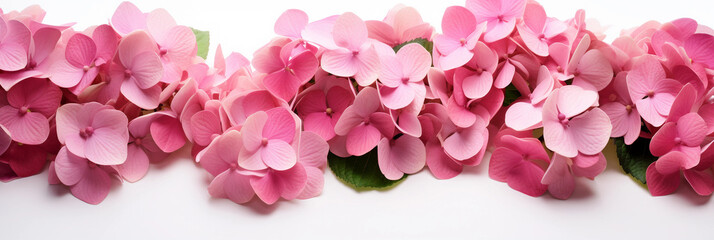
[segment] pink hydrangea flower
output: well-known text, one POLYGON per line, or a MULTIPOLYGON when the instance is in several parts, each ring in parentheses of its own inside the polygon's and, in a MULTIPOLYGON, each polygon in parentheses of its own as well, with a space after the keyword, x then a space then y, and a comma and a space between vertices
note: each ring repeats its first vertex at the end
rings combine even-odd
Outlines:
POLYGON ((632 70, 627 74, 627 83, 629 92, 632 100, 635 104, 638 111, 644 120, 656 127, 660 126, 665 122, 666 118, 670 111, 672 103, 682 84, 676 80, 667 78, 665 71, 657 58, 651 55, 645 55, 634 61, 632 70))
POLYGON ((31 32, 24 24, 16 20, 7 20, 0 15, 0 70, 5 71, 17 71, 25 68, 28 62, 28 53, 31 40, 31 32))
POLYGON ((396 180, 400 179, 405 174, 413 174, 421 170, 426 165, 426 150, 424 145, 419 138, 407 135, 402 135, 396 139, 390 138, 383 138, 378 145, 378 163, 381 171, 387 179, 396 180))
POLYGON ((594 155, 578 155, 575 157, 570 159, 556 153, 554 154, 541 182, 548 185, 548 190, 551 195, 558 199, 568 199, 574 191, 575 187, 575 176, 583 176, 592 179, 603 171, 606 166, 606 160, 603 154, 599 153, 594 155))
POLYGON ((196 52, 196 38, 193 32, 189 27, 177 25, 175 21, 165 9, 157 9, 146 15, 146 28, 158 46, 158 51, 164 71, 160 82, 169 83, 181 80, 183 70, 191 64, 196 52))
MULTIPOLYGON (((8 90, 13 86, 21 81, 33 77, 44 78, 51 73, 50 68, 57 60, 53 53, 61 36, 61 32, 60 29, 49 27, 42 27, 32 33, 32 39, 27 58, 27 64, 23 69, 16 71, 0 73, 0 86, 6 90, 8 90)), ((17 36, 23 36, 23 32, 17 36)))
POLYGON ((609 118, 605 112, 598 108, 588 109, 597 103, 597 92, 585 90, 576 86, 565 86, 553 91, 546 101, 543 107, 543 136, 547 147, 551 150, 565 157, 572 158, 576 156, 580 153, 588 155, 593 155, 602 151, 607 143, 611 134, 612 126, 609 118))
POLYGON ((251 170, 260 170, 269 168, 281 171, 292 168, 297 163, 297 157, 291 145, 297 138, 297 130, 299 126, 294 116, 287 109, 278 107, 264 112, 260 111, 249 116, 241 129, 243 146, 238 162, 241 167, 251 170))
POLYGON ((539 56, 545 57, 549 55, 548 47, 553 42, 557 41, 557 37, 567 29, 567 25, 559 20, 547 17, 544 9, 540 4, 533 2, 526 5, 523 20, 523 24, 517 26, 518 31, 524 42, 527 48, 535 54, 539 56))
POLYGON ((484 40, 487 42, 494 42, 505 38, 511 34, 516 26, 517 20, 523 17, 526 5, 526 0, 466 0, 466 7, 472 11, 478 22, 487 22, 487 27, 484 36, 484 40))
MULTIPOLYGON (((698 164, 700 160, 701 146, 706 136, 707 126, 705 121, 696 113, 687 113, 674 122, 667 122, 655 133, 650 144, 650 152, 655 156, 662 156, 673 151, 678 151, 683 153, 685 157, 674 157, 661 159, 657 161, 658 168, 668 167, 672 165, 681 167, 683 169, 688 169, 692 168, 698 164), (676 160, 679 162, 669 162, 665 160, 676 160)), ((662 172, 668 172, 661 169, 662 172)))
POLYGON ((28 79, 16 85, 7 92, 7 97, 8 105, 4 106, 0 105, 0 126, 4 127, 15 142, 16 141, 25 144, 37 145, 43 143, 49 137, 50 125, 49 120, 55 113, 60 104, 62 93, 60 89, 45 79, 28 79))
POLYGON ((142 12, 140 9, 130 2, 126 1, 120 4, 115 11, 110 21, 113 27, 116 31, 122 35, 126 35, 130 33, 135 30, 146 29, 147 25, 146 18, 147 20, 147 14, 142 12))
POLYGON ((53 65, 51 80, 60 87, 68 88, 72 87, 72 92, 77 95, 90 85, 95 79, 104 65, 112 60, 118 44, 118 36, 114 30, 108 25, 100 25, 93 30, 91 38, 81 33, 77 33, 70 37, 65 48, 64 58, 53 65))
POLYGON ((347 152, 351 155, 360 156, 365 154, 377 146, 383 136, 392 136, 394 131, 394 127, 390 117, 387 113, 379 111, 380 107, 378 92, 373 88, 369 87, 361 90, 356 97, 353 105, 347 107, 335 125, 335 134, 346 137, 345 143, 347 152))
POLYGON ((608 115, 611 120, 613 127, 611 137, 623 137, 626 144, 632 144, 640 135, 642 125, 640 115, 635 104, 633 104, 628 91, 626 79, 627 73, 621 71, 613 81, 612 93, 608 96, 605 96, 610 102, 604 104, 599 107, 608 115))
POLYGON ((332 86, 326 93, 321 90, 313 90, 306 93, 297 105, 297 112, 303 121, 304 130, 314 132, 327 141, 331 140, 335 135, 335 126, 338 120, 347 107, 354 103, 354 97, 350 91, 340 86, 332 86))
POLYGON ((486 27, 486 23, 477 24, 477 20, 469 10, 460 6, 453 6, 446 9, 442 21, 442 26, 443 34, 437 35, 434 39, 434 46, 435 50, 434 57, 434 65, 444 70, 450 70, 461 66, 467 63, 474 55, 473 50, 486 27))
POLYGON ((498 181, 505 182, 512 188, 530 196, 536 197, 545 193, 548 187, 540 182, 545 172, 545 166, 550 163, 549 157, 539 140, 534 138, 520 138, 510 135, 503 135, 500 140, 501 145, 496 147, 491 156, 489 167, 489 176, 493 179, 498 181))
POLYGON ((410 104, 418 96, 425 96, 426 88, 423 81, 431 66, 431 56, 421 45, 414 43, 403 46, 394 56, 383 59, 382 66, 382 72, 379 80, 382 84, 379 88, 380 99, 386 107, 394 110, 403 108, 410 104))
POLYGON ((83 105, 71 103, 63 105, 58 109, 56 118, 58 138, 61 144, 65 144, 68 151, 80 158, 85 158, 96 164, 103 165, 116 165, 124 163, 127 158, 127 144, 129 139, 128 124, 128 120, 125 114, 107 106, 96 103, 88 103, 83 105))
POLYGON ((332 31, 332 35, 334 43, 337 48, 328 50, 323 53, 321 60, 322 68, 326 71, 337 76, 348 77, 353 77, 358 84, 362 86, 367 86, 372 84, 378 78, 380 62, 379 56, 372 42, 368 40, 368 31, 364 22, 356 15, 348 12, 341 15, 337 18, 332 31))
POLYGON ((110 75, 113 81, 121 81, 121 93, 130 101, 139 107, 145 109, 153 109, 157 107, 159 103, 161 91, 161 87, 157 85, 161 79, 164 71, 158 52, 157 45, 145 31, 137 31, 125 36, 119 44, 117 51, 116 63, 110 66, 110 75))
POLYGON ((313 53, 309 51, 302 51, 294 54, 293 51, 300 42, 294 41, 281 46, 273 46, 258 52, 254 55, 253 64, 257 71, 268 74, 262 81, 266 89, 278 97, 286 101, 290 101, 298 92, 300 86, 308 82, 315 74, 318 68, 319 62, 313 53))
POLYGON ((369 37, 384 43, 390 46, 395 46, 408 41, 419 38, 431 40, 434 29, 430 24, 424 22, 416 9, 400 4, 391 9, 383 21, 369 20, 365 22, 369 31, 369 37))
POLYGON ((22 144, 15 142, 11 142, 7 135, 3 136, 2 130, 0 130, 0 156, 0 181, 7 182, 19 178, 27 177, 38 174, 43 171, 46 165, 48 156, 48 152, 39 145, 34 145, 22 144))
POLYGON ((473 50, 474 54, 472 59, 466 63, 465 67, 456 69, 454 74, 454 78, 460 78, 457 81, 461 82, 464 96, 470 99, 478 99, 482 98, 488 94, 493 86, 494 78, 494 73, 498 65, 498 57, 495 52, 482 42, 478 42, 473 50))
POLYGON ((75 155, 68 150, 67 147, 63 147, 60 151, 52 164, 53 169, 62 184, 69 186, 72 194, 79 199, 91 204, 99 204, 107 197, 111 187, 111 176, 113 169, 109 167, 98 165, 86 159, 75 155))

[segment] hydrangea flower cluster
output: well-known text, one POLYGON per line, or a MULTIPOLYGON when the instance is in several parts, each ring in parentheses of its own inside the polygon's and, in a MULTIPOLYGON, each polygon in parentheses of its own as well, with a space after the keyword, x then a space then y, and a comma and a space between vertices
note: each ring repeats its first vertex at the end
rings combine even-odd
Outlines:
MULTIPOLYGON (((414 8, 399 5, 390 10, 383 20, 365 20, 349 12, 310 22, 307 13, 294 9, 284 11, 275 24, 276 37, 253 53, 252 60, 234 52, 225 57, 219 44, 211 66, 200 55, 208 47, 196 37, 204 33, 179 24, 162 8, 146 13, 127 1, 120 5, 108 23, 77 31, 69 25, 50 25, 42 22, 45 12, 37 6, 0 15, 0 181, 36 175, 49 163, 49 183, 66 186, 75 197, 94 205, 108 197, 113 181, 137 182, 147 174, 150 166, 182 148, 190 148, 193 159, 213 177, 207 188, 210 195, 243 204, 257 198, 264 203, 316 197, 322 192, 324 171, 334 161, 354 161, 364 169, 374 155, 378 178, 392 183, 428 168, 437 180, 457 177, 465 167, 477 166, 489 152, 488 176, 530 196, 550 195, 565 200, 575 191, 575 177, 596 178, 608 164, 602 152, 612 137, 616 139, 622 168, 648 186, 652 196, 674 193, 680 182, 680 172, 699 195, 710 195, 714 190, 714 146, 714 92, 709 85, 714 79, 714 30, 685 18, 666 23, 651 22, 625 32, 611 44, 603 42, 604 34, 580 11, 566 21, 550 17, 538 2, 522 0, 467 0, 465 6, 451 6, 444 13, 439 34, 414 8), (637 146, 645 146, 646 160, 633 157, 637 146)), ((354 178, 332 168, 340 179, 348 183, 354 178)), ((373 176, 361 170, 359 179, 373 176)))

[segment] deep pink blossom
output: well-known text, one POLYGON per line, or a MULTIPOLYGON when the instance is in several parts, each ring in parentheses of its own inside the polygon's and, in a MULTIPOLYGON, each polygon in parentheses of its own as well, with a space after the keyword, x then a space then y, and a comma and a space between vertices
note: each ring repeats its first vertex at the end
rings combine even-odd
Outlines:
POLYGON ((383 136, 392 136, 394 131, 394 126, 388 114, 378 110, 381 108, 377 91, 373 88, 369 87, 361 90, 358 94, 353 105, 347 107, 335 125, 335 134, 346 137, 345 143, 347 152, 351 155, 360 156, 365 154, 377 146, 383 136))
POLYGON ((139 107, 145 109, 153 109, 157 107, 159 103, 161 91, 161 87, 157 85, 161 79, 163 74, 163 67, 159 57, 157 45, 145 31, 136 31, 122 38, 117 50, 117 56, 115 63, 110 66, 110 72, 112 81, 121 81, 121 93, 130 101, 139 107))
POLYGON ((60 89, 45 79, 28 79, 16 85, 7 92, 7 97, 8 105, 4 106, 0 106, 0 126, 4 127, 15 142, 16 141, 25 144, 37 145, 43 143, 49 137, 50 125, 49 120, 55 113, 60 104, 62 93, 60 89))
POLYGON ((337 76, 348 77, 353 77, 358 84, 362 86, 366 86, 370 85, 378 78, 380 62, 379 56, 372 42, 368 40, 368 31, 364 22, 356 15, 348 12, 341 15, 337 18, 332 31, 332 37, 336 48, 330 49, 323 53, 321 60, 322 68, 326 71, 337 76))
POLYGON ((434 46, 435 50, 434 57, 434 65, 444 70, 450 70, 461 66, 467 63, 474 55, 473 50, 486 27, 486 22, 478 23, 472 12, 463 7, 457 6, 447 8, 442 19, 442 26, 443 34, 434 37, 434 46))
POLYGON ((414 43, 403 46, 394 56, 383 59, 382 66, 382 70, 379 81, 383 84, 379 88, 380 99, 386 107, 394 110, 403 108, 410 104, 417 96, 425 96, 426 88, 423 81, 431 65, 431 56, 421 45, 414 43))
POLYGON ((551 162, 549 157, 539 140, 534 138, 520 138, 510 135, 506 135, 501 137, 500 141, 503 145, 497 147, 492 153, 489 166, 489 176, 493 179, 498 181, 507 182, 510 187, 523 193, 535 197, 544 194, 548 186, 541 183, 545 170, 544 166, 551 162))
POLYGON ((667 78, 666 74, 660 62, 655 56, 650 55, 646 55, 637 59, 633 64, 633 69, 627 74, 627 83, 629 92, 632 100, 637 107, 638 111, 644 120, 656 127, 658 127, 662 125, 670 111, 671 106, 676 94, 682 86, 680 82, 667 78))

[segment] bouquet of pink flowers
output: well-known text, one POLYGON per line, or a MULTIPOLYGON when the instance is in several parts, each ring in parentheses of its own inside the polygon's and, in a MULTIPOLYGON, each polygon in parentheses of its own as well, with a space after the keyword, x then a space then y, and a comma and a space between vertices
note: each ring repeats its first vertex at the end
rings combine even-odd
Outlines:
POLYGON ((0 181, 36 175, 49 163, 49 183, 65 185, 74 196, 92 205, 105 200, 114 181, 137 182, 147 174, 150 165, 183 148, 190 148, 193 159, 213 177, 207 191, 214 197, 245 204, 256 196, 264 203, 316 197, 322 192, 324 171, 329 167, 345 184, 358 189, 384 189, 427 167, 436 179, 450 179, 460 174, 464 168, 479 165, 489 152, 488 176, 532 197, 548 193, 557 199, 569 199, 575 188, 575 177, 596 178, 608 164, 602 151, 613 137, 622 169, 647 186, 653 196, 665 195, 677 190, 681 172, 698 195, 711 195, 714 190, 714 150, 710 150, 714 128, 714 92, 709 84, 714 81, 714 30, 685 18, 666 23, 650 22, 624 33, 611 44, 604 42, 604 34, 589 26, 583 10, 567 21, 548 17, 543 7, 533 0, 467 0, 465 6, 451 6, 444 11, 440 34, 411 7, 399 5, 391 9, 383 20, 364 20, 349 12, 310 22, 307 13, 293 9, 285 11, 274 24, 277 36, 254 53, 251 60, 235 52, 225 56, 219 44, 211 67, 207 62, 209 33, 178 24, 163 8, 145 13, 127 1, 121 4, 108 23, 79 31, 68 25, 50 25, 42 22, 45 12, 37 6, 0 15, 0 181))

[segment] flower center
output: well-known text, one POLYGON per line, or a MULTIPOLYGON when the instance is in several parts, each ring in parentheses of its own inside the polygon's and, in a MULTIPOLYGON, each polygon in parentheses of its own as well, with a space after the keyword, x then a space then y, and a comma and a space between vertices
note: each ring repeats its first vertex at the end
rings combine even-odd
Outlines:
POLYGON ((162 56, 166 54, 167 54, 168 50, 164 48, 160 48, 159 52, 160 50, 160 55, 162 56))
POLYGON ((479 68, 476 69, 476 73, 478 74, 482 74, 484 71, 484 69, 483 69, 479 67, 479 68))
POLYGON ((408 83, 410 79, 408 77, 404 77, 401 79, 403 83, 408 83))
POLYGON ((229 164, 230 168, 233 169, 237 169, 238 168, 238 164, 233 162, 229 164))
POLYGON ((466 45, 467 41, 465 38, 461 38, 460 41, 461 45, 464 46, 466 45))
POLYGON ((138 138, 137 138, 135 139, 134 140, 134 144, 140 146, 142 143, 142 139, 138 138))
POLYGON ((497 18, 499 22, 505 22, 505 17, 503 15, 499 15, 497 18))
POLYGON ((23 115, 27 113, 31 112, 29 108, 27 106, 23 106, 19 109, 19 113, 22 115, 23 115))
POLYGON ((84 72, 88 72, 90 70, 90 66, 86 65, 83 67, 83 70, 84 72))
POLYGON ((132 73, 133 72, 129 69, 125 69, 124 73, 125 77, 126 78, 127 78, 131 77, 132 73))
POLYGON ((544 34, 542 33, 538 36, 539 40, 544 41, 546 40, 546 38, 544 34))
POLYGON ((288 66, 286 66, 285 69, 285 71, 293 75, 295 75, 294 71, 288 66))
POLYGON ((674 141, 676 145, 677 144, 680 144, 682 140, 681 139, 680 137, 675 137, 674 141))
POLYGON ((267 145, 269 140, 267 138, 263 138, 261 143, 264 147, 265 146, 267 145))
POLYGON ((91 136, 92 135, 94 131, 93 127, 89 126, 85 128, 80 130, 80 135, 82 138, 86 138, 91 136))
POLYGON ((359 55, 359 51, 353 51, 352 54, 355 58, 356 57, 359 55))
POLYGON ((617 100, 617 95, 613 93, 611 93, 608 97, 608 98, 610 101, 614 101, 617 100))
POLYGON ((329 115, 330 115, 334 112, 333 111, 332 109, 328 107, 329 108, 326 108, 325 112, 329 115))
POLYGON ((626 105, 626 107, 625 107, 627 112, 630 113, 632 112, 632 105, 626 105))
POLYGON ((559 113, 558 116, 558 118, 561 123, 561 124, 566 125, 570 122, 569 121, 566 116, 562 113, 559 113))
POLYGON ((650 98, 654 96, 654 92, 651 90, 647 92, 646 96, 650 98))

